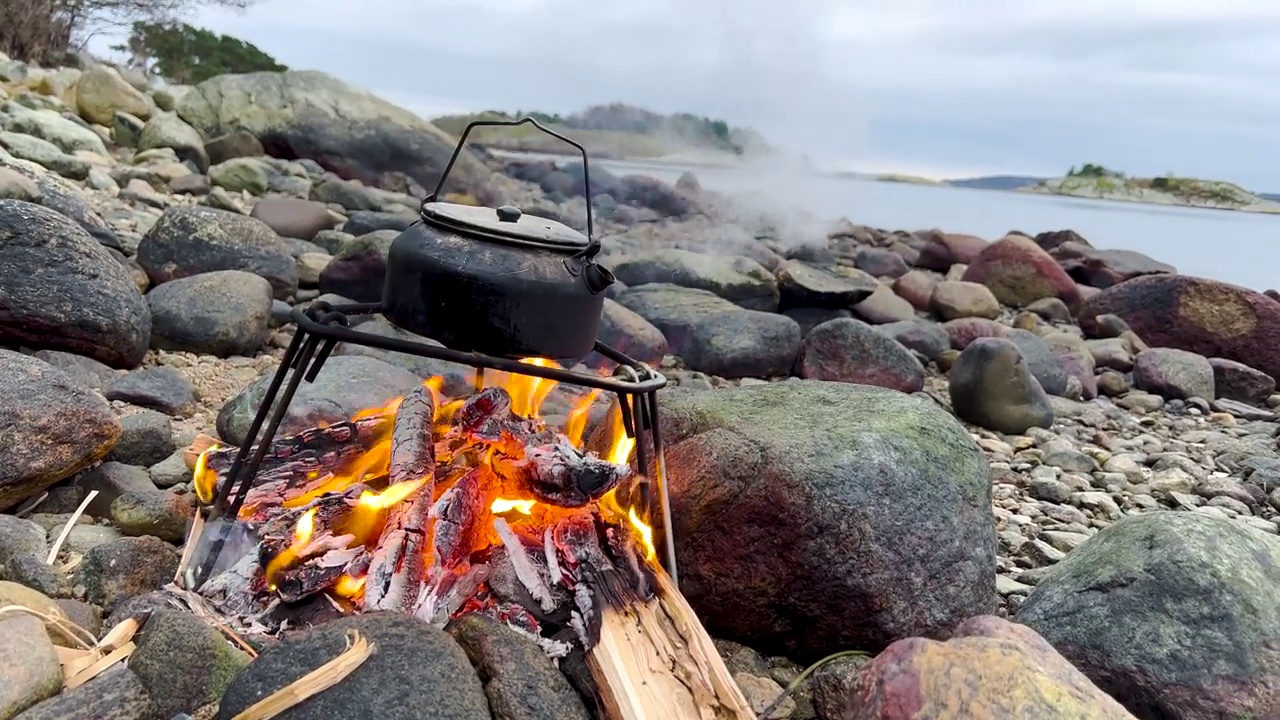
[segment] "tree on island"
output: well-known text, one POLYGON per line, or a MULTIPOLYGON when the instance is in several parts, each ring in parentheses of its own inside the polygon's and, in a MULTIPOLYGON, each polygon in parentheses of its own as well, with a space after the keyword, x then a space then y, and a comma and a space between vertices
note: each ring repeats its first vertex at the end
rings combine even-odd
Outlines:
POLYGON ((0 51, 14 58, 28 62, 50 64, 64 58, 67 53, 81 48, 93 36, 103 31, 130 27, 135 23, 168 23, 192 14, 200 7, 214 7, 245 8, 256 0, 0 0, 0 51))
POLYGON ((1067 173, 1067 177, 1083 177, 1100 178, 1104 177, 1117 178, 1123 178, 1126 176, 1121 172, 1109 169, 1102 165, 1090 163, 1086 163, 1078 168, 1073 166, 1067 173))
POLYGON ((281 71, 289 69, 252 44, 239 39, 182 23, 151 23, 139 22, 134 24, 126 43, 111 49, 129 53, 128 65, 148 74, 157 74, 175 83, 192 84, 220 75, 267 71, 281 71))

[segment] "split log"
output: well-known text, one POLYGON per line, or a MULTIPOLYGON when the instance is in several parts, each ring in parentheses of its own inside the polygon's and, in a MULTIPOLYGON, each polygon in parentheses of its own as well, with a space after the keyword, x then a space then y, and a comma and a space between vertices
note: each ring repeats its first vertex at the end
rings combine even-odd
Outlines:
POLYGON ((435 406, 433 391, 425 385, 404 398, 396 412, 392 433, 389 466, 389 482, 393 488, 418 483, 411 495, 391 508, 386 527, 371 558, 364 588, 364 609, 369 610, 394 610, 409 612, 416 606, 425 575, 430 532, 428 517, 434 497, 436 462, 433 437, 435 406))
MULTIPOLYGON (((356 460, 371 453, 378 445, 385 442, 392 426, 391 416, 379 415, 348 421, 342 421, 326 427, 309 429, 294 435, 274 438, 254 479, 246 505, 272 501, 276 503, 300 497, 314 490, 325 478, 350 468, 356 460)), ((201 502, 209 504, 229 479, 229 471, 240 449, 234 446, 220 446, 203 453, 204 463, 195 463, 195 468, 205 476, 195 478, 194 486, 201 502)), ((381 472, 383 468, 374 468, 374 474, 381 472)), ((252 446, 249 458, 258 446, 252 446)))
POLYGON ((611 720, 756 720, 756 716, 692 609, 660 568, 652 567, 657 595, 646 601, 624 583, 602 581, 596 586, 600 610, 598 642, 586 653, 587 666, 599 689, 605 715, 611 720))
POLYGON ((275 591, 284 602, 295 602, 333 587, 350 567, 360 565, 366 561, 366 551, 362 544, 364 539, 352 530, 359 527, 359 497, 369 490, 366 485, 355 485, 340 493, 332 493, 322 496, 303 508, 293 511, 286 511, 264 524, 261 529, 262 538, 259 555, 268 589, 275 591))

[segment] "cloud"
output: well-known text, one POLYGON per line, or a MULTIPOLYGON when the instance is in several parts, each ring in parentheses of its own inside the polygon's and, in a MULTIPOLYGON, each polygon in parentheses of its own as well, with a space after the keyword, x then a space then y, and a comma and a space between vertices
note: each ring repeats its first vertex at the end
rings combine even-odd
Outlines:
POLYGON ((593 103, 624 101, 662 111, 691 111, 757 127, 773 140, 836 166, 1054 173, 1081 162, 1099 162, 1137 173, 1177 173, 1231 179, 1258 189, 1280 189, 1280 171, 1268 142, 1280 120, 1280 92, 1273 80, 1280 68, 1280 4, 1251 0, 1128 0, 858 0, 443 0, 265 0, 244 13, 206 10, 194 22, 253 42, 291 66, 322 69, 425 114, 491 108, 572 111, 593 103))

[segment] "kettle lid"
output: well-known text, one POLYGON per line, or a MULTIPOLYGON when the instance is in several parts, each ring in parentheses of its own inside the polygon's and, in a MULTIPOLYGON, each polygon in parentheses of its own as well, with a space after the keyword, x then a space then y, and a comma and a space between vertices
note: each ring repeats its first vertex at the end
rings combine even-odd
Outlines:
POLYGON ((433 201, 429 200, 421 205, 421 216, 425 222, 439 229, 478 239, 512 244, 533 246, 560 252, 575 253, 587 248, 589 241, 585 235, 558 221, 524 213, 518 207, 508 205, 492 208, 433 201))

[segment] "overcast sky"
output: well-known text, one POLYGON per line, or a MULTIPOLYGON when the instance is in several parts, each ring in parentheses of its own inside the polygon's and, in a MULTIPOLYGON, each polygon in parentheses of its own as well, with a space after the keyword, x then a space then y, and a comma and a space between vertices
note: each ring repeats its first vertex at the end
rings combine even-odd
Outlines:
POLYGON ((826 165, 947 177, 994 173, 1060 174, 1073 164, 1097 162, 1135 174, 1177 174, 1234 180, 1256 190, 1280 191, 1280 13, 1276 0, 623 0, 263 0, 246 12, 204 11, 191 22, 251 41, 290 67, 321 69, 428 116, 462 110, 534 108, 567 113, 590 104, 621 101, 661 111, 689 111, 755 127, 776 144, 806 152, 826 165))

